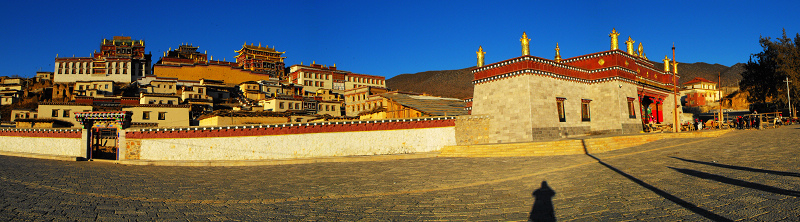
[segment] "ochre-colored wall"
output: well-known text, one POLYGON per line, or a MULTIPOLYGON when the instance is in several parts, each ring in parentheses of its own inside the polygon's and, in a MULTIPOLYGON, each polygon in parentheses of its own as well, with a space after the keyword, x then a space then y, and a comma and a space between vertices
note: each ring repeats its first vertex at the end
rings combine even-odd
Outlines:
POLYGON ((177 78, 183 80, 198 80, 202 79, 223 80, 227 85, 238 84, 249 81, 268 80, 270 75, 256 73, 224 65, 210 64, 207 65, 203 64, 201 65, 167 66, 163 65, 154 65, 154 75, 161 77, 166 77, 177 78))

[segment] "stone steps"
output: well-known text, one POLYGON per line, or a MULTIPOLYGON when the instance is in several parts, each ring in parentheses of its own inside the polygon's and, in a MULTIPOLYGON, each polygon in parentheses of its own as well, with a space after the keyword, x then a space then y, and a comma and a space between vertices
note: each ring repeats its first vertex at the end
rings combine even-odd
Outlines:
POLYGON ((568 155, 591 153, 600 153, 642 145, 651 142, 668 138, 686 138, 709 137, 717 137, 731 131, 732 130, 714 130, 712 131, 697 131, 681 133, 666 133, 648 134, 594 138, 579 140, 578 139, 543 142, 534 142, 516 143, 446 146, 441 149, 439 157, 502 157, 545 156, 568 155))
POLYGON ((545 156, 562 155, 583 154, 584 152, 581 140, 562 140, 564 141, 540 142, 497 144, 472 145, 462 146, 445 146, 440 152, 439 157, 502 157, 525 156, 545 156))

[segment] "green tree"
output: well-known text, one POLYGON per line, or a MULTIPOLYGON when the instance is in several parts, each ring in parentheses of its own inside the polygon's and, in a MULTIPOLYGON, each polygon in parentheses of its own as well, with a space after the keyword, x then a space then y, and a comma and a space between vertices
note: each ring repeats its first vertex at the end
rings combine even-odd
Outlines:
MULTIPOLYGON (((744 65, 745 70, 742 74, 742 79, 740 83, 740 90, 749 92, 748 101, 763 107, 787 107, 787 89, 784 80, 788 77, 791 82, 789 86, 791 92, 792 104, 793 108, 797 108, 800 103, 798 90, 800 85, 800 50, 800 33, 798 33, 794 39, 788 38, 784 28, 782 37, 774 41, 769 37, 760 37, 759 42, 763 49, 763 51, 756 54, 752 54, 748 63, 744 65)), ((762 111, 773 111, 771 110, 759 110, 762 111)))

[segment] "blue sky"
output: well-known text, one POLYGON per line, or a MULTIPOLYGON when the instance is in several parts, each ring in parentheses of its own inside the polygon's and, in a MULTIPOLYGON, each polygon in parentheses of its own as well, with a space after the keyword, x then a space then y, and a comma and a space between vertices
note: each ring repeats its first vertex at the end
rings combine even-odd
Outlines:
POLYGON ((675 42, 677 62, 686 63, 696 62, 717 63, 728 66, 748 60, 750 54, 761 51, 758 41, 759 36, 779 37, 784 27, 791 38, 800 31, 800 17, 796 14, 800 1, 677 1, 671 2, 629 1, 305 1, 236 1, 144 1, 120 2, 98 1, 4 1, 0 6, 0 75, 33 76, 37 70, 53 71, 54 56, 88 56, 97 49, 102 39, 122 35, 146 41, 146 51, 152 52, 154 63, 167 50, 188 42, 216 58, 231 61, 244 42, 273 46, 279 51, 285 51, 286 65, 315 62, 328 65, 336 64, 339 69, 359 73, 391 77, 400 74, 434 70, 460 69, 475 65, 478 46, 483 45, 487 64, 519 56, 521 52, 519 38, 526 31, 531 41, 531 55, 552 59, 556 42, 560 45, 562 58, 609 50, 609 32, 616 27, 622 41, 630 36, 638 43, 643 42, 644 51, 650 59, 660 61, 666 55, 671 56, 671 45, 675 42))

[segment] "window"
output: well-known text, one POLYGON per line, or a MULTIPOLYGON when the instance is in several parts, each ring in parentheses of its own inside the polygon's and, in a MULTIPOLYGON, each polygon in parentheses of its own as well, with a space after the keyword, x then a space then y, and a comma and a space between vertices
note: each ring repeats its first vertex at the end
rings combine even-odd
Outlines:
POLYGON ((284 102, 279 102, 279 109, 284 109, 284 102))
POLYGON ((142 119, 145 120, 149 120, 150 118, 150 111, 143 111, 142 114, 142 119))
POLYGON ((198 88, 198 93, 203 93, 203 88, 198 88))
POLYGON ((63 110, 63 117, 70 117, 70 110, 63 110))
POLYGON ((166 112, 159 112, 158 116, 158 120, 165 120, 166 114, 166 112))
POLYGON ((585 122, 591 121, 590 116, 590 108, 589 103, 592 101, 587 99, 582 99, 581 106, 581 113, 582 121, 587 121, 585 122))
POLYGON ((565 98, 557 98, 557 110, 558 114, 559 122, 566 122, 564 106, 564 102, 565 98))
POLYGON ((53 117, 58 117, 58 114, 59 110, 57 109, 53 109, 51 115, 53 117))
POLYGON ((635 112, 635 108, 634 104, 635 98, 628 97, 627 100, 628 107, 629 113, 629 118, 633 119, 636 118, 635 112))
POLYGON ((295 109, 299 110, 300 108, 300 103, 295 103, 295 109))

